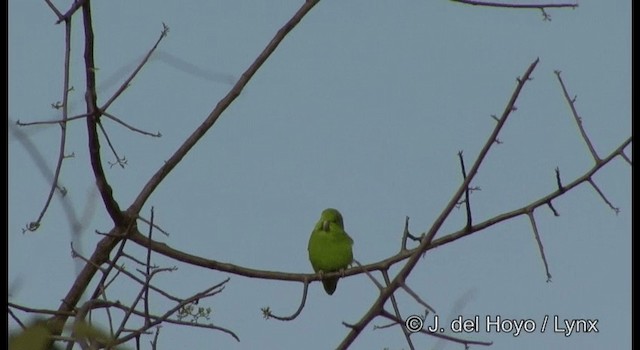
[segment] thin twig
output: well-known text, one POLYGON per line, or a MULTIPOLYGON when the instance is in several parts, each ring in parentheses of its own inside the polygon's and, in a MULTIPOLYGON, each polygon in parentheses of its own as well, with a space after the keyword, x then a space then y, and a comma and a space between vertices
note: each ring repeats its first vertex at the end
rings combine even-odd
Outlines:
POLYGON ((108 162, 111 166, 116 165, 116 164, 121 166, 120 167, 124 169, 124 165, 127 163, 126 158, 127 157, 120 158, 115 149, 102 123, 98 122, 97 124, 105 138, 109 147, 114 155, 115 159, 116 159, 115 163, 108 162))
POLYGON ((146 278, 140 290, 132 302, 130 306, 123 316, 118 329, 115 333, 114 338, 119 338, 121 333, 126 329, 125 327, 133 312, 140 301, 144 299, 143 307, 144 321, 143 323, 145 327, 151 325, 150 316, 149 318, 150 312, 148 306, 148 293, 151 285, 150 284, 152 278, 158 270, 155 270, 154 273, 150 273, 146 278))
POLYGON ((23 329, 27 328, 26 327, 24 323, 16 316, 11 308, 8 308, 8 313, 15 322, 23 329))
POLYGON ((628 158, 628 156, 623 152, 625 151, 621 151, 620 154, 623 159, 630 165, 632 165, 632 162, 630 158, 628 158))
POLYGON ((61 20, 64 20, 62 13, 56 8, 50 0, 45 0, 45 2, 56 15, 58 18, 58 22, 56 23, 60 23, 61 20))
POLYGON ((102 112, 103 116, 104 116, 118 123, 135 132, 137 132, 144 135, 155 137, 161 137, 162 135, 159 131, 154 134, 134 127, 126 123, 120 119, 109 113, 103 110, 102 112))
MULTIPOLYGON (((124 275, 125 275, 142 286, 144 286, 145 282, 124 268, 120 266, 115 265, 114 268, 124 275)), ((150 289, 165 297, 166 298, 175 302, 179 302, 181 299, 166 292, 159 288, 152 285, 148 285, 150 289)), ((172 271, 175 269, 166 269, 163 271, 172 271)))
POLYGON ((146 64, 153 53, 157 48, 160 42, 167 36, 169 31, 169 27, 163 22, 163 29, 159 37, 153 46, 148 52, 132 73, 124 82, 118 89, 100 109, 102 112, 106 111, 113 102, 129 87, 131 82, 142 68, 146 64))
MULTIPOLYGON (((171 235, 163 229, 161 227, 154 223, 153 226, 155 229, 162 233, 166 236, 167 236, 171 235)), ((137 216, 139 217, 137 219, 143 222, 148 225, 152 224, 148 220, 141 216, 137 216)))
MULTIPOLYGON (((355 259, 353 259, 353 262, 361 268, 362 270, 371 280, 378 288, 380 290, 382 290, 384 287, 381 283, 377 281, 371 273, 366 269, 364 267, 360 262, 355 259)), ((381 271, 385 271, 385 269, 381 269, 381 271)))
POLYGON ((604 194, 594 182, 590 177, 588 181, 604 201, 615 213, 617 216, 621 210, 617 207, 613 206, 611 202, 608 200, 604 194))
POLYGON ((490 2, 486 1, 466 0, 451 0, 449 1, 460 3, 477 6, 494 7, 500 8, 519 9, 533 9, 556 8, 575 8, 579 6, 577 3, 573 4, 572 3, 558 4, 551 3, 549 4, 522 4, 504 3, 490 2))
POLYGON ((152 349, 155 350, 157 349, 158 339, 160 331, 161 326, 157 326, 156 329, 156 331, 153 340, 151 341, 152 349))
POLYGON ((58 181, 62 166, 62 163, 65 157, 66 131, 66 122, 68 115, 68 110, 67 106, 69 89, 71 40, 71 21, 65 21, 65 48, 63 88, 62 120, 59 124, 61 131, 58 157, 53 177, 51 186, 44 205, 37 219, 29 224, 27 228, 28 230, 33 231, 40 227, 41 222, 51 202, 55 191, 58 186, 58 181))
POLYGON ((118 259, 122 256, 127 240, 122 240, 116 253, 113 260, 110 262, 105 271, 103 271, 103 275, 97 285, 89 300, 97 299, 102 293, 102 286, 106 287, 109 283, 105 283, 110 274, 112 269, 118 269, 117 264, 118 259))
POLYGON ((554 207, 551 201, 550 201, 548 202, 547 203, 547 204, 551 211, 553 212, 554 216, 558 217, 560 216, 556 209, 554 207))
POLYGON ((69 117, 65 119, 57 120, 33 121, 35 122, 22 122, 19 120, 16 121, 16 125, 21 126, 25 126, 46 125, 58 124, 65 122, 69 122, 75 120, 82 119, 87 117, 87 114, 82 114, 70 117, 69 117))
POLYGON ((408 294, 414 298, 414 300, 420 304, 433 313, 436 313, 436 310, 428 304, 416 293, 408 286, 404 282, 401 286, 408 294))
POLYGON ((38 309, 24 306, 14 303, 10 302, 8 302, 8 307, 17 309, 24 312, 45 315, 57 315, 74 316, 76 312, 61 312, 57 310, 42 309, 38 309))
POLYGON ((263 316, 266 319, 273 318, 280 321, 290 321, 296 318, 302 311, 306 303, 308 292, 309 280, 305 279, 303 285, 303 289, 301 301, 298 308, 292 315, 288 316, 278 316, 272 313, 269 307, 262 308, 263 316))
MULTIPOLYGON (((409 330, 405 327, 401 327, 403 334, 408 345, 411 350, 416 349, 411 339, 409 330)), ((394 293, 390 297, 395 316, 399 319, 402 319, 398 305, 394 293)), ((390 279, 388 274, 388 270, 383 270, 382 273, 385 283, 388 286, 390 283, 390 279)))
POLYGON ((555 73, 563 91, 564 96, 566 100, 570 107, 572 114, 581 134, 583 139, 587 145, 590 152, 595 162, 597 163, 602 161, 598 155, 582 124, 582 120, 577 111, 575 105, 576 97, 572 98, 569 97, 569 94, 563 81, 561 77, 561 71, 555 69, 554 73, 555 73))
MULTIPOLYGON (((149 290, 148 286, 150 285, 151 277, 151 253, 152 253, 151 249, 147 249, 146 265, 145 284, 143 288, 145 295, 144 300, 144 304, 145 314, 149 314, 149 290)), ((154 217, 154 207, 152 206, 150 210, 150 220, 151 224, 149 227, 148 236, 151 241, 152 237, 154 217)), ((149 322, 148 318, 145 318, 145 324, 148 324, 149 322)))
POLYGON ((550 282, 552 277, 550 273, 548 263, 544 252, 544 248, 538 231, 535 219, 533 210, 527 213, 531 223, 535 239, 537 243, 542 260, 544 264, 547 280, 547 282, 550 282))

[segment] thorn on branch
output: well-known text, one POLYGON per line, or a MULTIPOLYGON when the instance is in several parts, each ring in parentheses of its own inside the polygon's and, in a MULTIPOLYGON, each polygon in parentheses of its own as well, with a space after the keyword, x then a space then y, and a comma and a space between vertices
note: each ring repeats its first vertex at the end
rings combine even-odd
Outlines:
POLYGON ((555 170, 556 179, 558 190, 562 193, 566 192, 565 191, 565 189, 562 184, 561 180, 559 167, 556 167, 555 170))
POLYGON ((552 202, 550 201, 548 202, 547 203, 548 207, 550 208, 554 215, 554 216, 558 217, 560 216, 559 214, 553 206, 552 202))
POLYGON ((630 165, 632 165, 632 162, 630 158, 625 154, 624 150, 620 150, 619 154, 620 154, 623 159, 630 165))
POLYGON ((351 329, 354 330, 356 329, 355 325, 350 324, 343 321, 342 324, 346 327, 351 329))

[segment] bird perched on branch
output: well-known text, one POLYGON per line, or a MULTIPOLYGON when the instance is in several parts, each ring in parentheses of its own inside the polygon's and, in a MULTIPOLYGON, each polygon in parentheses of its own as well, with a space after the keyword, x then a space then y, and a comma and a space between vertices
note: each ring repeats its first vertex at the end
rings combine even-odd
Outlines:
MULTIPOLYGON (((319 220, 315 226, 311 234, 308 245, 309 259, 315 272, 320 274, 332 272, 342 271, 352 263, 353 259, 352 247, 353 241, 349 235, 345 232, 342 215, 337 209, 329 208, 323 211, 319 220)), ((325 291, 330 295, 334 294, 338 281, 339 277, 325 278, 322 281, 325 291)))

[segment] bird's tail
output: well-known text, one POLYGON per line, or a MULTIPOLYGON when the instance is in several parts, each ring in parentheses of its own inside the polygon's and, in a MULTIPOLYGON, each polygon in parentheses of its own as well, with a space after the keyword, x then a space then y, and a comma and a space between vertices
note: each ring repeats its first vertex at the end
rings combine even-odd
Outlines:
POLYGON ((325 291, 330 295, 332 295, 335 291, 337 287, 338 279, 339 278, 327 278, 322 281, 325 291))

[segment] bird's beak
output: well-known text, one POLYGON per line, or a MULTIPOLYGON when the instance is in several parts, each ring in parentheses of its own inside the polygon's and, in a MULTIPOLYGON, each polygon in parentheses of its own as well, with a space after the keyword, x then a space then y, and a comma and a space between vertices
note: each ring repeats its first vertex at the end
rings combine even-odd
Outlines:
POLYGON ((322 230, 325 231, 329 231, 329 226, 330 222, 328 220, 324 220, 326 221, 323 221, 322 226, 322 230))

